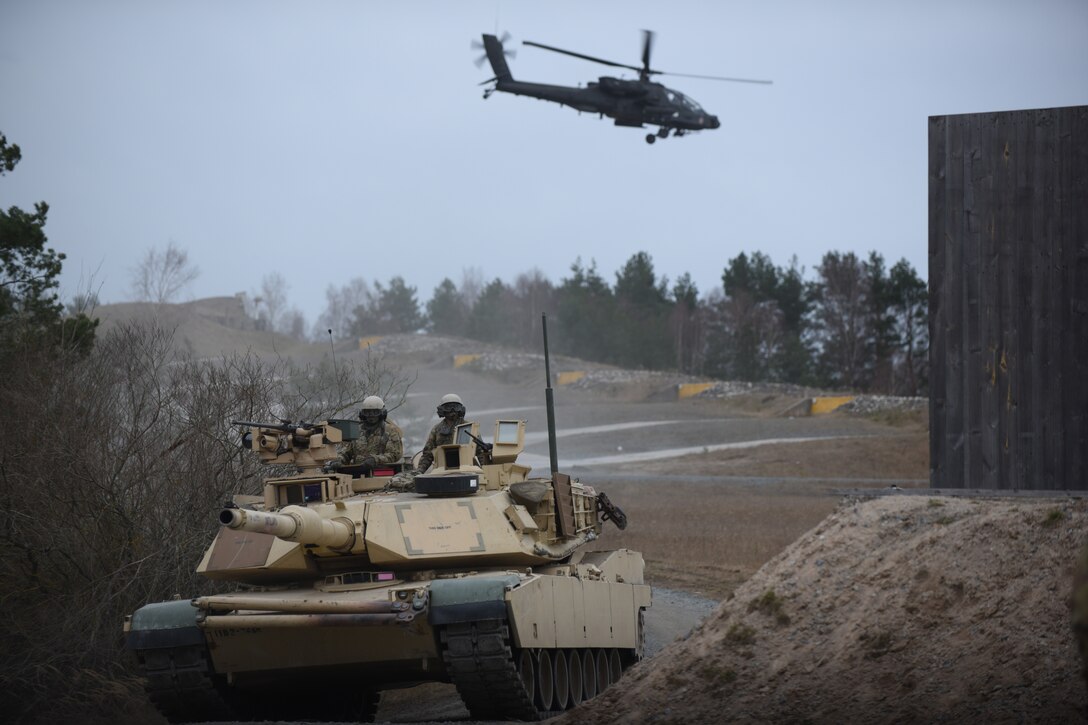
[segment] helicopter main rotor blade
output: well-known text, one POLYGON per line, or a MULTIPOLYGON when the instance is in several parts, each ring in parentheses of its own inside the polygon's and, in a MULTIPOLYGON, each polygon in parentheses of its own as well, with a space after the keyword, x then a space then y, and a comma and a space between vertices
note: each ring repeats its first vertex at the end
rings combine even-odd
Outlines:
POLYGON ((638 67, 611 61, 546 45, 526 40, 523 44, 559 53, 609 66, 629 69, 638 72, 644 70, 638 67))
POLYGON ((643 67, 640 71, 647 76, 654 72, 650 68, 650 62, 654 33, 648 30, 643 30, 643 48, 642 59, 643 67))
POLYGON ((728 77, 724 77, 705 75, 678 73, 662 71, 651 71, 651 73, 655 73, 672 76, 723 81, 748 83, 759 84, 773 84, 772 80, 762 80, 728 77))

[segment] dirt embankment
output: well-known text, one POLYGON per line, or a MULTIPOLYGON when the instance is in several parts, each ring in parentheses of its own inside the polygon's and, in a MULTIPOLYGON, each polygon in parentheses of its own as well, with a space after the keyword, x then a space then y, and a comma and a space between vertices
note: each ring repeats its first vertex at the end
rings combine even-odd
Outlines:
POLYGON ((896 722, 1084 722, 1088 699, 1070 626, 1069 603, 1074 561, 1088 534, 1088 501, 1071 499, 987 500, 895 496, 849 503, 766 564, 690 636, 634 668, 615 688, 557 722, 627 722, 704 723, 725 721, 896 722))

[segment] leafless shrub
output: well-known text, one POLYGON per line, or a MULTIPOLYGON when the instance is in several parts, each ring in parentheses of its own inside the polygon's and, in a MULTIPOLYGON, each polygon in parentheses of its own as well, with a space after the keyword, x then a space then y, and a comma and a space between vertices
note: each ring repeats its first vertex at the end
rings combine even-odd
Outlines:
POLYGON ((170 331, 139 325, 121 325, 102 338, 88 356, 40 355, 14 360, 0 380, 0 422, 8 437, 0 452, 0 603, 5 615, 0 620, 0 707, 16 719, 56 720, 103 704, 101 680, 123 682, 132 663, 121 648, 121 618, 149 601, 200 595, 219 586, 194 576, 194 568, 215 530, 215 512, 235 493, 258 493, 263 474, 254 456, 241 449, 232 419, 265 420, 277 416, 294 420, 317 420, 353 409, 365 391, 381 391, 391 402, 404 399, 407 383, 384 367, 379 357, 365 359, 363 364, 298 368, 285 361, 267 363, 251 355, 236 355, 212 361, 177 356, 170 331), (85 694, 78 682, 94 685, 85 694))

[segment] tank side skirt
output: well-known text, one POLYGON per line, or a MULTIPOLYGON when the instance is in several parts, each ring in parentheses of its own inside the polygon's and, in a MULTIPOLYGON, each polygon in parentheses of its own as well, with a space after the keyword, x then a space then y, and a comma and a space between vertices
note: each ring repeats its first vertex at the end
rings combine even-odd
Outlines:
POLYGON ((520 647, 615 647, 634 650, 638 648, 637 636, 639 611, 650 604, 650 587, 646 585, 583 580, 573 577, 541 576, 512 589, 507 595, 514 645, 520 647))

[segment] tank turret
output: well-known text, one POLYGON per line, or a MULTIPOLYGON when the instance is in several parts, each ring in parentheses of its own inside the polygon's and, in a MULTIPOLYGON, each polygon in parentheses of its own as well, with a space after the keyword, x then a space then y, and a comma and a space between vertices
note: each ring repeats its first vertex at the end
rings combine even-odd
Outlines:
POLYGON ((551 473, 540 478, 517 460, 525 445, 525 421, 496 420, 488 442, 475 421, 457 427, 452 443, 435 448, 433 469, 419 476, 355 476, 327 465, 337 458, 337 446, 359 435, 356 421, 267 424, 244 422, 243 445, 271 465, 295 465, 296 475, 266 479, 262 497, 240 497, 218 514, 221 527, 196 570, 210 579, 244 584, 248 590, 145 606, 126 621, 127 643, 141 662, 152 701, 173 722, 266 717, 270 719, 370 719, 375 713, 379 691, 431 680, 453 682, 475 719, 536 719, 594 696, 643 654, 642 611, 652 603, 641 554, 627 550, 586 551, 608 520, 623 528, 627 519, 602 493, 556 470, 553 401, 548 383, 551 473))

